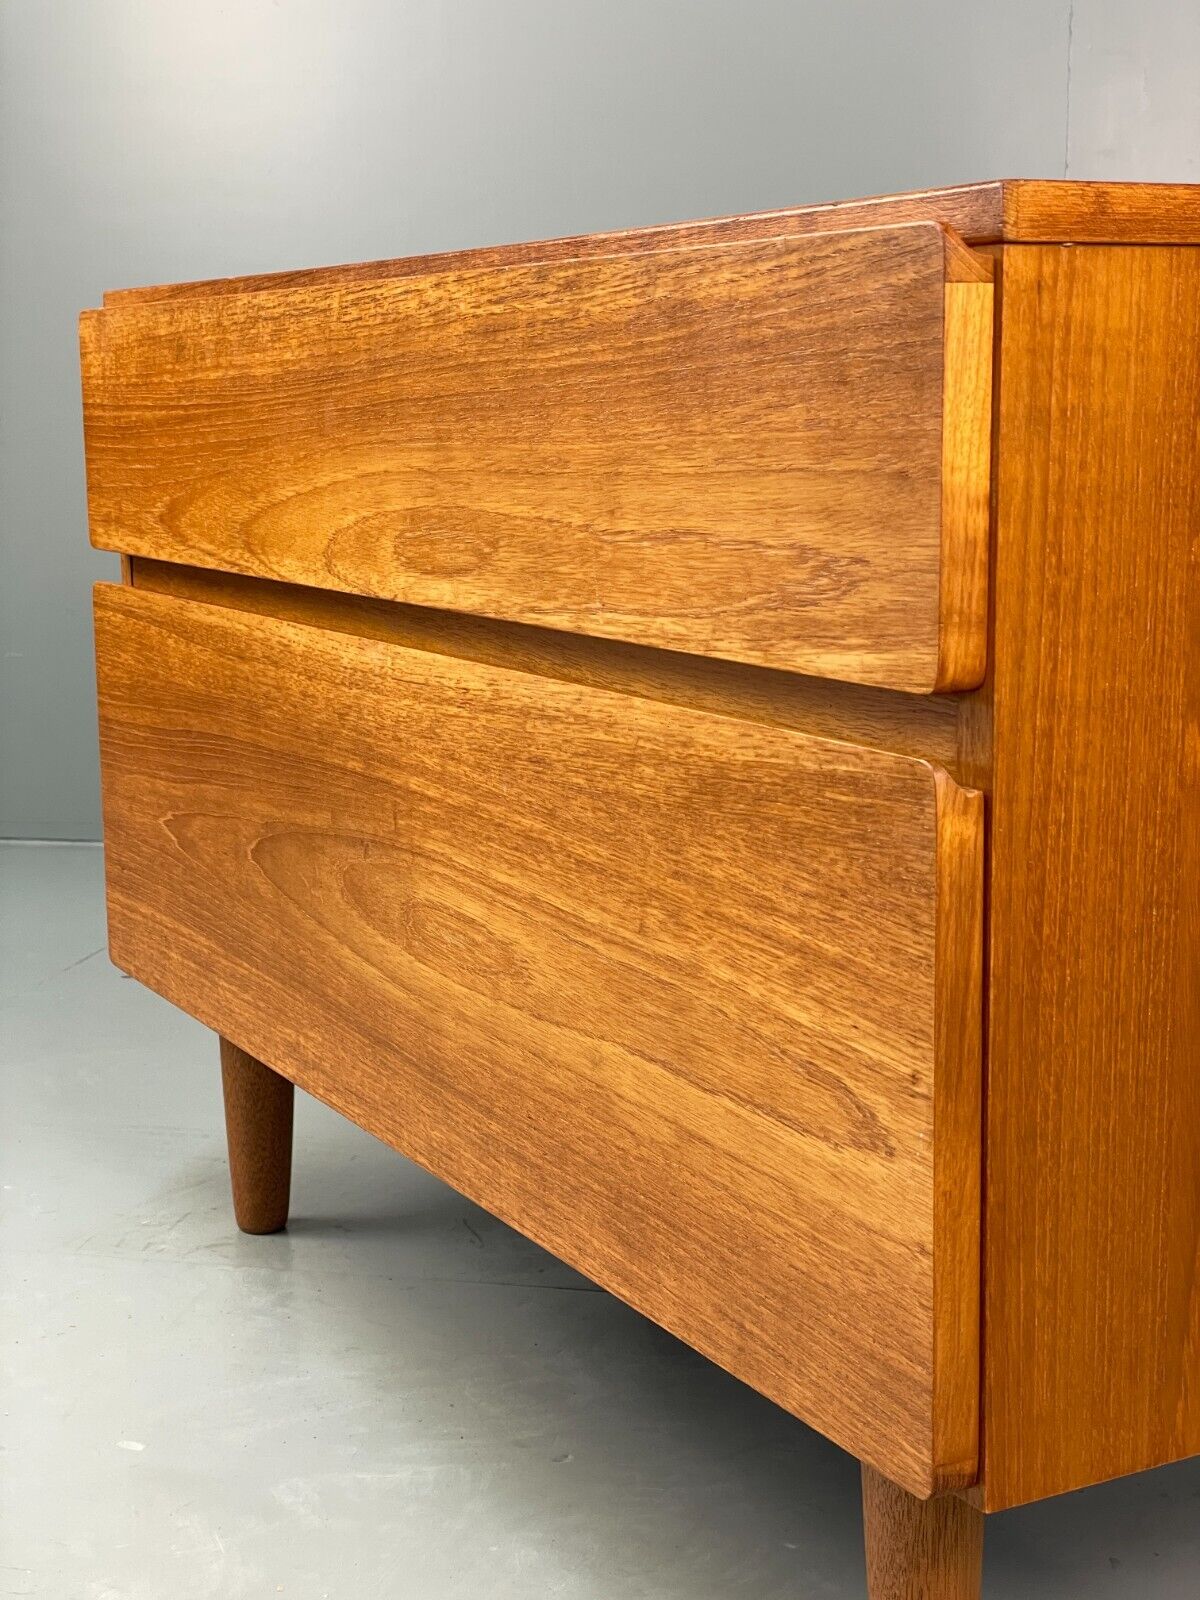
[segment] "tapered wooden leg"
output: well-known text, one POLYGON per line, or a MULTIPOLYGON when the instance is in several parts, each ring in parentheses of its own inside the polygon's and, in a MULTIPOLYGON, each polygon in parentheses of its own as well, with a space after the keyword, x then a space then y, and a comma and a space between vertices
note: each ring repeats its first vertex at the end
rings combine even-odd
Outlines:
POLYGON ((240 1230, 254 1235, 276 1232, 287 1224, 291 1169, 294 1093, 293 1084, 225 1039, 219 1039, 228 1149, 235 1217, 240 1230))
POLYGON ((862 1469, 864 1526, 869 1600, 980 1600, 982 1580, 983 1514, 956 1496, 946 1495, 922 1502, 864 1464, 862 1469))

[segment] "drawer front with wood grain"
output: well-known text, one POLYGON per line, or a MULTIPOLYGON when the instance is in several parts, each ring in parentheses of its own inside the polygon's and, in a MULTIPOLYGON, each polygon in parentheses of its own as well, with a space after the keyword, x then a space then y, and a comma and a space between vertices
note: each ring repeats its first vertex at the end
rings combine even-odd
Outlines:
POLYGON ((122 301, 80 319, 92 542, 132 554, 913 691, 974 687, 984 671, 992 297, 989 265, 934 223, 912 223, 813 237, 782 238, 234 294, 122 301))
POLYGON ((101 586, 96 607, 111 952, 118 965, 406 1153, 916 1493, 974 1480, 978 1403, 981 799, 923 761, 706 712, 162 595, 101 586))

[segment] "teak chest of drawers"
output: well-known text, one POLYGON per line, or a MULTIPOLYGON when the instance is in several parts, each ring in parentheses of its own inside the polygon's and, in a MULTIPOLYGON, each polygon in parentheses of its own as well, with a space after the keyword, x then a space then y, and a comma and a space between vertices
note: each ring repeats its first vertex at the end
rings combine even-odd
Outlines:
POLYGON ((253 1233, 285 1223, 295 1082, 419 1161, 861 1458, 872 1597, 976 1595, 984 1513, 1200 1451, 1200 189, 1016 182, 430 258, 114 293, 80 322, 92 542, 124 555, 124 584, 98 586, 96 617, 111 956, 117 964, 220 1032, 236 1216, 253 1233))

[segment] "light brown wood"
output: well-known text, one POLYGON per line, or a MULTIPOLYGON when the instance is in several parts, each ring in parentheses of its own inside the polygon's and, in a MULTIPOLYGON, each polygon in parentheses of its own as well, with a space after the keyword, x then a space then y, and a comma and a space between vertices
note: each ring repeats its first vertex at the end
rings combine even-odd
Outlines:
POLYGON ((986 1264, 985 1504, 994 1510, 1200 1451, 1200 544, 1200 249, 1005 248, 998 441, 994 685, 994 803, 991 835, 986 1264))
POLYGON ((81 318, 90 520, 94 543, 140 555, 911 691, 973 687, 985 669, 990 267, 931 223, 871 230, 361 283, 119 306, 81 318))
POLYGON ((952 1494, 925 1500, 919 1500, 866 1465, 862 1470, 863 1511, 868 1600, 981 1600, 984 1514, 952 1494))
POLYGON ((971 246, 1007 240, 1163 244, 1200 243, 1200 185, 1087 182, 1012 179, 618 231, 294 271, 111 290, 104 295, 105 306, 298 286, 337 285, 444 270, 504 266, 784 236, 799 236, 905 222, 935 222, 955 231, 971 246))
POLYGON ((1082 244, 1200 244, 1200 185, 1192 184, 1010 180, 1003 184, 1003 222, 1000 237, 1007 242, 1070 242, 1082 244))
POLYGON ((934 1418, 934 1459, 943 1465, 935 1486, 971 1485, 977 1479, 979 1459, 979 1429, 982 1213, 981 1133, 983 1112, 982 1036, 983 990, 982 962, 964 961, 955 953, 982 949, 984 934, 984 852, 982 795, 961 788, 944 773, 935 769, 939 820, 936 873, 936 947, 938 967, 934 1017, 934 1056, 937 1074, 932 1135, 933 1177, 934 1371, 943 1377, 934 1418), (979 893, 964 892, 964 886, 979 883, 979 893))
POLYGON ((250 1234, 268 1234, 284 1229, 288 1218, 292 1153, 294 1090, 292 1083, 224 1038, 219 1042, 230 1173, 235 1215, 239 1229, 250 1234))
POLYGON ((929 760, 969 787, 990 787, 988 725, 971 695, 915 695, 526 626, 133 557, 130 576, 139 588, 426 650, 783 727, 929 760))
POLYGON ((926 763, 755 724, 143 591, 98 588, 97 619, 111 951, 119 965, 417 1160, 916 1492, 974 1477, 978 1352, 937 1301, 969 1306, 977 1289, 981 800, 926 763), (938 1189, 955 1171, 959 1204, 938 1189))
POLYGON ((979 1600, 982 1514, 1200 1451, 1200 187, 1011 181, 623 233, 113 294, 82 322, 93 535, 121 550, 124 587, 96 602, 113 958, 238 1043, 230 1132, 239 1217, 283 1221, 282 1105, 292 1078, 442 1175, 860 1456, 872 1600, 979 1600))
POLYGON ((987 573, 990 508, 990 473, 993 321, 993 293, 980 293, 976 282, 952 281, 946 284, 943 364, 942 527, 959 531, 940 573, 941 656, 936 675, 939 684, 968 688, 982 683, 987 663, 987 573))
POLYGON ((999 182, 985 185, 777 210, 601 233, 283 272, 110 290, 103 295, 104 307, 120 307, 155 301, 278 290, 287 287, 344 287, 360 282, 423 275, 431 271, 491 269, 566 260, 576 260, 789 237, 798 238, 863 228, 918 222, 939 224, 971 244, 1002 237, 1003 189, 999 182))

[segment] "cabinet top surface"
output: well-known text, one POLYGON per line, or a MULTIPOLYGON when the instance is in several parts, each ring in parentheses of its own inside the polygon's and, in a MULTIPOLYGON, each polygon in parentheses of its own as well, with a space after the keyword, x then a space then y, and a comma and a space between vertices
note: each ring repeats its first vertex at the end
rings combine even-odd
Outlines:
POLYGON ((1054 180, 996 180, 982 183, 616 231, 371 262, 108 291, 105 306, 191 296, 404 276, 450 268, 491 267, 777 235, 813 233, 904 221, 936 221, 952 228, 970 244, 1034 242, 1146 244, 1200 244, 1200 184, 1078 182, 1054 180))

